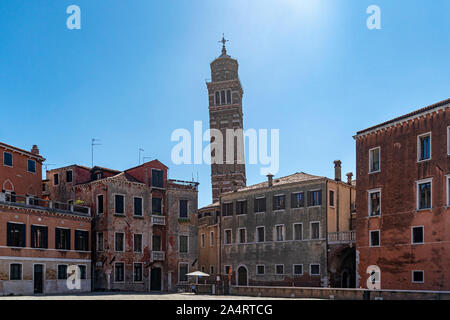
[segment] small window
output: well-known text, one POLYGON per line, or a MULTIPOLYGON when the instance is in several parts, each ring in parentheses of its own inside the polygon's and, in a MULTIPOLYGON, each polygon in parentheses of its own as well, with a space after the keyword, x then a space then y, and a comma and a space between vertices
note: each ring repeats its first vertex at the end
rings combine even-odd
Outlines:
POLYGON ((418 160, 421 161, 431 159, 431 133, 427 133, 418 137, 418 160))
POLYGON ((153 235, 152 238, 152 250, 155 251, 161 251, 162 245, 161 240, 161 236, 157 235, 153 235))
POLYGON ((134 234, 134 252, 137 253, 142 253, 142 234, 134 234))
POLYGON ((222 106, 224 104, 226 104, 226 98, 225 94, 226 96, 225 90, 222 90, 221 93, 221 102, 222 106))
POLYGON ((257 242, 265 242, 265 228, 264 226, 261 226, 257 227, 257 242))
POLYGON ((227 265, 225 267, 224 265, 225 274, 228 275, 229 275, 231 270, 231 266, 227 265))
POLYGON ((186 263, 180 263, 179 266, 179 281, 188 281, 188 275, 187 277, 188 269, 188 264, 186 263))
POLYGON ((381 192, 379 191, 372 191, 370 192, 369 193, 369 216, 379 216, 381 213, 381 192))
POLYGON ((66 280, 68 277, 68 266, 66 265, 58 265, 57 268, 58 280, 66 280))
POLYGON ((424 283, 424 271, 413 271, 412 274, 412 282, 415 283, 424 283))
POLYGON ((143 280, 143 268, 142 263, 134 263, 133 266, 133 281, 136 282, 142 282, 143 280))
POLYGON ((369 173, 373 173, 381 171, 380 170, 380 148, 378 147, 379 148, 371 149, 369 152, 369 173))
POLYGON ((220 105, 220 94, 217 90, 215 93, 215 104, 216 106, 220 105))
POLYGON ((225 243, 226 244, 230 244, 232 243, 232 239, 231 230, 227 229, 229 230, 226 230, 224 231, 225 235, 224 239, 225 243))
POLYGON ((87 231, 79 230, 75 230, 75 250, 80 251, 89 251, 89 232, 87 231))
POLYGON ((12 167, 13 165, 13 156, 12 154, 8 152, 4 152, 3 155, 3 162, 5 166, 7 166, 12 167))
POLYGON ((205 235, 203 232, 201 235, 201 247, 204 248, 205 246, 205 235))
POLYGON ((418 208, 419 210, 426 209, 431 209, 432 207, 432 188, 431 181, 420 183, 419 181, 417 184, 417 190, 418 208))
POLYGON ((152 200, 152 214, 161 215, 162 213, 162 200, 161 198, 157 198, 153 197, 152 200))
POLYGON ((240 228, 239 231, 239 243, 246 243, 246 229, 244 228, 240 228))
POLYGON ((276 241, 284 241, 284 226, 282 225, 278 225, 275 227, 276 231, 276 241))
POLYGON ((55 248, 59 250, 70 250, 70 229, 56 228, 55 231, 55 248))
POLYGON ((97 198, 97 214, 103 214, 104 212, 104 196, 102 195, 98 195, 97 198))
POLYGON ((87 269, 86 265, 78 265, 79 270, 80 274, 80 279, 82 280, 86 280, 87 278, 87 269))
POLYGON ((311 239, 319 239, 320 237, 320 222, 311 222, 311 239))
POLYGON ((450 175, 446 177, 446 181, 447 193, 447 198, 446 200, 447 206, 450 206, 450 175))
POLYGON ((115 234, 115 251, 118 252, 124 252, 124 233, 118 233, 120 232, 116 233, 115 234))
POLYGON ((25 247, 26 230, 26 225, 24 224, 10 223, 8 221, 7 226, 7 246, 14 247, 25 247))
POLYGON ((33 160, 28 159, 27 162, 27 168, 28 172, 35 173, 36 173, 36 162, 33 160))
POLYGON ((279 264, 275 266, 276 275, 284 275, 284 265, 280 264, 279 264))
POLYGON ((256 198, 254 204, 254 212, 257 213, 262 213, 266 211, 266 198, 256 198))
POLYGON ((370 231, 370 246, 372 247, 376 247, 380 246, 380 231, 378 230, 374 231, 370 231))
POLYGON ((225 203, 222 205, 223 211, 223 216, 232 216, 233 214, 233 203, 231 202, 229 203, 225 203))
POLYGON ((412 227, 412 244, 423 244, 424 242, 424 227, 422 226, 418 226, 420 227, 412 227))
POLYGON ((320 265, 318 264, 311 264, 310 267, 310 275, 314 275, 315 276, 320 275, 320 265))
POLYGON ((256 269, 257 269, 256 271, 257 275, 264 275, 265 273, 265 266, 263 265, 257 265, 256 269))
POLYGON ((184 235, 180 235, 179 237, 180 245, 179 252, 182 253, 188 253, 188 236, 184 235))
POLYGON ((210 234, 210 246, 214 246, 214 231, 211 231, 210 234))
POLYGON ((164 174, 162 170, 152 169, 152 187, 163 188, 164 186, 164 174))
POLYGON ((180 205, 179 218, 186 219, 189 217, 188 214, 188 200, 180 200, 179 203, 180 205))
POLYGON ((139 197, 134 197, 134 215, 139 217, 143 216, 143 199, 139 197))
POLYGON ((53 175, 54 185, 58 185, 59 183, 59 173, 58 175, 57 173, 53 175))
POLYGON ((213 275, 214 273, 214 266, 210 266, 210 275, 213 275))
POLYGON ((278 195, 273 197, 273 209, 274 211, 279 210, 284 210, 285 208, 285 195, 278 195))
POLYGON ((117 282, 124 282, 125 274, 124 263, 122 262, 116 262, 114 265, 114 281, 117 282))
POLYGON ((303 273, 303 265, 300 264, 298 265, 299 264, 293 266, 293 274, 296 275, 302 275, 303 273))
POLYGON ((294 208, 299 208, 304 207, 304 193, 302 192, 300 193, 293 193, 291 196, 291 207, 294 208))
POLYGON ((448 127, 447 128, 447 152, 449 156, 450 154, 450 126, 448 127))
POLYGON ((31 228, 31 247, 34 248, 47 249, 48 247, 48 227, 44 226, 38 226, 32 225, 31 228))
POLYGON ((115 195, 115 214, 123 215, 124 213, 124 196, 122 195, 115 195))
POLYGON ((10 264, 10 280, 22 280, 22 264, 19 264, 14 263, 10 264))
POLYGON ((334 192, 333 190, 329 190, 329 206, 334 207, 334 192))
POLYGON ((66 170, 66 182, 70 183, 71 181, 72 183, 73 177, 73 172, 72 170, 68 170, 67 172, 66 170))
POLYGON ((227 104, 231 104, 232 103, 231 94, 231 90, 227 90, 227 104))
POLYGON ((236 214, 239 215, 243 215, 247 214, 247 202, 246 200, 236 201, 236 214))
POLYGON ((316 190, 314 191, 309 191, 308 194, 308 206, 319 206, 321 205, 322 197, 322 191, 320 190, 316 190))
POLYGON ((201 268, 201 272, 205 273, 206 269, 204 265, 202 265, 201 268))
POLYGON ((296 241, 303 240, 303 225, 301 223, 297 223, 293 225, 294 236, 293 240, 298 240, 296 241))
POLYGON ((98 252, 102 252, 104 247, 104 237, 103 232, 98 232, 97 235, 97 250, 98 252))

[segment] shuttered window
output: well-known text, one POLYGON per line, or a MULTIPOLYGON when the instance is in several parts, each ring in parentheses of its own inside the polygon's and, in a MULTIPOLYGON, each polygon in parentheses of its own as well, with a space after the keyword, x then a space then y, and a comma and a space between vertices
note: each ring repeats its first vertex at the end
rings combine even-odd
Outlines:
POLYGON ((70 250, 70 229, 55 228, 55 249, 64 250, 70 250))
POLYGON ((31 247, 34 248, 40 248, 44 249, 48 248, 48 227, 44 226, 38 226, 32 225, 31 228, 31 247))
POLYGON ((26 231, 26 225, 24 224, 11 223, 7 223, 7 246, 16 247, 25 247, 26 231))

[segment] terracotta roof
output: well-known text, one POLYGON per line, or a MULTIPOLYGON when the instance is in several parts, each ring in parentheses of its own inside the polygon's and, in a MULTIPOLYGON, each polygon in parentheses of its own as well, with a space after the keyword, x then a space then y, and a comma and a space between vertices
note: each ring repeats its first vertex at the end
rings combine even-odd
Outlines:
POLYGON ((0 146, 2 146, 8 149, 11 149, 19 152, 24 153, 31 157, 35 158, 42 161, 45 161, 45 157, 44 159, 41 155, 32 153, 29 151, 6 144, 7 143, 0 142, 0 146))
POLYGON ((95 166, 90 170, 93 171, 97 169, 98 169, 111 172, 114 173, 119 173, 122 171, 117 170, 104 167, 96 166, 95 166))
POLYGON ((218 200, 217 202, 215 202, 199 209, 198 209, 199 211, 213 208, 221 206, 220 205, 219 201, 218 200))
POLYGON ((429 106, 425 107, 404 115, 398 117, 382 123, 357 132, 357 136, 366 133, 375 129, 389 125, 389 124, 397 122, 405 119, 417 116, 425 112, 450 104, 450 98, 445 100, 444 100, 429 106))

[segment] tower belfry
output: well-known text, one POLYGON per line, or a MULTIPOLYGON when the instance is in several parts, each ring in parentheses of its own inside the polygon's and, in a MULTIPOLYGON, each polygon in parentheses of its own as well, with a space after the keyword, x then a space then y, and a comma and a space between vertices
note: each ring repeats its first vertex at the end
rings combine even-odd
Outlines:
POLYGON ((210 64, 211 70, 211 81, 207 83, 209 102, 210 129, 216 129, 222 131, 223 141, 223 163, 211 163, 211 171, 212 193, 213 203, 219 200, 219 194, 244 187, 246 186, 245 163, 237 160, 244 157, 244 145, 236 142, 239 140, 243 141, 243 136, 242 131, 235 131, 234 144, 234 159, 226 159, 227 141, 227 129, 243 129, 243 119, 242 104, 243 90, 238 75, 238 61, 227 54, 226 43, 228 42, 223 34, 221 42, 222 44, 222 50, 221 55, 210 64))

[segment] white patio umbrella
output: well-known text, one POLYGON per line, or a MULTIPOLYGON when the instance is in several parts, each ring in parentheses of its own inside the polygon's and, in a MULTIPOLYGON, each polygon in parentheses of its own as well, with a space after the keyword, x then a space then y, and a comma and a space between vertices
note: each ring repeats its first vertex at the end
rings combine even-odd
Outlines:
POLYGON ((199 277, 206 277, 210 276, 209 274, 199 271, 196 271, 188 273, 185 275, 190 276, 196 276, 197 278, 197 284, 198 282, 199 277))

